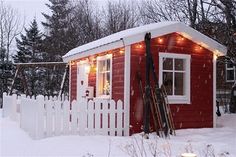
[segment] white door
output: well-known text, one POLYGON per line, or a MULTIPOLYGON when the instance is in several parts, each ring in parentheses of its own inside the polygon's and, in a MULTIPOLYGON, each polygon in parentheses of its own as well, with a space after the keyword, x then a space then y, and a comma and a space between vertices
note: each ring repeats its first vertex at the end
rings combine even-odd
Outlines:
POLYGON ((77 100, 79 100, 81 98, 86 96, 86 91, 85 93, 87 86, 88 88, 88 71, 87 73, 86 68, 88 65, 86 64, 78 64, 77 69, 77 100))

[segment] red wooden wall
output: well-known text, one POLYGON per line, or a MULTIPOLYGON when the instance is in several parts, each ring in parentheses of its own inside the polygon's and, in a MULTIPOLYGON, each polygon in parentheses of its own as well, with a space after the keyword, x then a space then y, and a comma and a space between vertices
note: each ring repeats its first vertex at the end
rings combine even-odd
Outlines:
POLYGON ((76 94, 77 88, 77 62, 79 62, 81 60, 88 59, 90 64, 91 64, 91 67, 89 75, 89 86, 93 86, 94 88, 94 96, 96 96, 96 71, 96 57, 106 55, 107 53, 111 53, 112 55, 112 100, 113 98, 116 102, 119 98, 120 99, 123 101, 124 95, 124 56, 123 49, 115 49, 107 52, 102 52, 93 56, 91 56, 77 60, 72 61, 71 69, 70 70, 71 74, 70 78, 71 82, 71 87, 70 91, 71 93, 70 95, 71 101, 76 99, 77 92, 76 94))
MULTIPOLYGON (((161 52, 187 54, 191 54, 191 75, 190 79, 191 83, 191 104, 170 104, 176 129, 185 128, 213 127, 213 53, 206 49, 198 46, 198 45, 176 33, 172 33, 161 37, 152 39, 151 42, 151 47, 157 75, 158 75, 159 61, 158 53, 161 52)), ((136 75, 137 71, 140 71, 142 75, 142 82, 144 88, 145 78, 145 47, 144 42, 131 45, 131 58, 130 103, 130 132, 131 134, 142 131, 143 107, 142 99, 138 85, 138 81, 136 75)), ((113 53, 112 62, 112 98, 116 100, 120 99, 123 100, 124 94, 124 53, 120 53, 120 49, 115 49, 108 52, 102 52, 88 58, 91 62, 91 58, 95 58, 98 56, 104 55, 107 53, 113 53)), ((70 95, 72 100, 76 99, 76 94, 77 70, 76 63, 80 60, 75 60, 71 67, 71 93, 70 95)), ((95 87, 96 83, 96 59, 92 59, 92 65, 89 76, 89 86, 95 87)), ((94 95, 96 90, 94 89, 94 95)))
MULTIPOLYGON (((188 128, 213 127, 213 53, 201 47, 189 40, 181 36, 176 33, 172 33, 159 38, 155 38, 151 40, 151 49, 153 56, 156 72, 158 76, 159 72, 158 70, 159 62, 158 52, 163 52, 189 54, 191 55, 191 75, 190 79, 191 83, 191 104, 170 104, 172 110, 175 127, 178 129, 183 128, 188 128)), ((142 119, 143 117, 143 105, 141 96, 136 75, 137 71, 140 71, 142 75, 142 82, 144 88, 145 78, 145 47, 144 43, 136 43, 131 46, 131 88, 130 121, 131 125, 130 132, 131 134, 142 131, 142 127, 143 123, 142 119)))

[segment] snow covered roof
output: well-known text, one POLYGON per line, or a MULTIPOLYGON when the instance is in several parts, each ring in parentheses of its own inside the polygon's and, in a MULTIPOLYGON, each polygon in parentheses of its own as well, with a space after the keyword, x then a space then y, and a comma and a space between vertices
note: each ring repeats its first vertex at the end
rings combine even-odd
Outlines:
POLYGON ((147 32, 151 32, 152 38, 156 37, 175 32, 184 36, 185 37, 206 48, 218 55, 225 55, 227 51, 226 47, 220 44, 212 39, 190 27, 180 22, 170 21, 166 22, 162 22, 150 24, 121 31, 103 38, 97 40, 86 44, 75 48, 71 50, 66 54, 62 57, 64 62, 68 62, 68 61, 85 57, 113 49, 133 44, 144 40, 144 37, 147 32))

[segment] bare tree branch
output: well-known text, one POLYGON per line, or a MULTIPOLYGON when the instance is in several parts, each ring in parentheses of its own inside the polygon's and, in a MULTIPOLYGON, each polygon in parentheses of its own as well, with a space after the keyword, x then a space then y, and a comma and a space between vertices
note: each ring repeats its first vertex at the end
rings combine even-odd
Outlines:
MULTIPOLYGON (((23 25, 20 20, 20 17, 17 11, 10 6, 8 6, 2 1, 0 1, 0 50, 3 50, 4 50, 6 54, 4 57, 7 60, 5 61, 9 61, 10 48, 16 36, 20 34, 23 29, 24 22, 23 25)), ((4 61, 3 57, 2 59, 2 61, 4 61)), ((3 53, 2 51, 0 52, 3 53)))

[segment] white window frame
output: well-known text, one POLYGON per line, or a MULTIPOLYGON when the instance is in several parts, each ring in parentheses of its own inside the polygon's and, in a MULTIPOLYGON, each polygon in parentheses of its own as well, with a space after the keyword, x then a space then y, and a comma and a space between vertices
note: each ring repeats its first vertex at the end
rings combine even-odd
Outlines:
MULTIPOLYGON (((190 68, 191 70, 191 65, 190 61, 191 59, 191 55, 183 54, 178 54, 170 53, 160 52, 159 55, 159 87, 160 85, 160 88, 163 83, 163 58, 181 59, 183 59, 185 60, 184 64, 185 70, 185 75, 184 87, 185 95, 181 96, 175 95, 171 95, 167 96, 170 104, 189 104, 191 103, 190 100, 191 93, 190 88, 191 85, 190 80, 191 73, 190 68)), ((175 72, 175 71, 173 67, 173 72, 175 72)), ((173 66, 174 67, 174 63, 173 66)))
POLYGON ((96 77, 96 97, 99 98, 111 99, 112 97, 112 54, 108 54, 106 55, 97 57, 97 62, 96 66, 97 64, 96 77), (99 71, 98 67, 99 69, 98 65, 99 61, 103 61, 108 59, 110 59, 110 94, 108 95, 99 95, 99 89, 98 91, 99 83, 99 74, 98 71, 99 71))
POLYGON ((235 71, 235 67, 234 66, 232 67, 227 67, 228 64, 224 65, 226 66, 225 70, 226 68, 225 77, 226 82, 235 82, 235 76, 236 78, 235 74, 236 76, 235 71), (227 74, 227 70, 228 72, 229 70, 233 70, 234 74, 234 79, 232 80, 228 80, 227 74))

